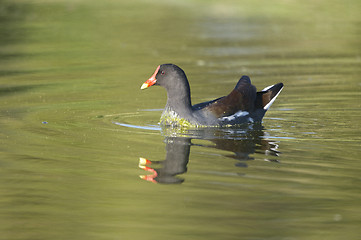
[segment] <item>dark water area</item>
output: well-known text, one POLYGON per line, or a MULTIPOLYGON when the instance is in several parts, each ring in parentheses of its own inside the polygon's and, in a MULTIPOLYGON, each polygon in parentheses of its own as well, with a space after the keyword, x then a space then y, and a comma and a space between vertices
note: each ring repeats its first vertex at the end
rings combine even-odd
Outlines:
POLYGON ((208 1, 140 1, 0 0, 0 239, 241 239, 358 239, 361 234, 361 176, 361 144, 360 15, 361 5, 359 1, 208 1), (186 73, 190 82, 193 104, 208 101, 229 93, 242 75, 248 75, 258 90, 278 82, 283 82, 285 87, 260 124, 229 128, 172 129, 159 126, 159 119, 166 102, 166 91, 158 86, 140 91, 141 84, 149 78, 159 64, 170 62, 179 65, 186 73))

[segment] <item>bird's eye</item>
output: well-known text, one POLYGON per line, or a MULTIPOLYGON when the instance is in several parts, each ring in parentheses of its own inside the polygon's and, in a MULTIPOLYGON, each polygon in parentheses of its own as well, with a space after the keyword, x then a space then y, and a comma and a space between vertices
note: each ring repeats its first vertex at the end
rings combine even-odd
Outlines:
POLYGON ((163 75, 166 73, 163 71, 160 72, 162 76, 163 75))

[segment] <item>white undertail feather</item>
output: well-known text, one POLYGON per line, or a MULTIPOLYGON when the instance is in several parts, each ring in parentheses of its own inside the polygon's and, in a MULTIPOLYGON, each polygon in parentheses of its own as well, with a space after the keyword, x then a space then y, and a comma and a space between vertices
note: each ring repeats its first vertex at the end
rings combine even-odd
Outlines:
POLYGON ((266 91, 273 87, 275 85, 271 85, 271 86, 266 87, 261 91, 266 91))
MULTIPOLYGON (((264 110, 268 110, 269 108, 273 103, 276 99, 282 90, 284 88, 282 87, 277 94, 273 97, 269 103, 264 106, 264 110)), ((269 86, 263 89, 262 91, 266 91, 273 87, 275 85, 270 85, 272 86, 269 86)))

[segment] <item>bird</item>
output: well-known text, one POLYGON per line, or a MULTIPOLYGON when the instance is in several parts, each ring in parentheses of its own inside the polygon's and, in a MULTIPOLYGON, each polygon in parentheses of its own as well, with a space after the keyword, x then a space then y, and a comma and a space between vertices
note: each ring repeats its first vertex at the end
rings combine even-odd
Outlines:
POLYGON ((168 63, 158 66, 152 76, 141 85, 141 89, 145 89, 151 86, 160 86, 166 89, 167 93, 167 102, 160 119, 159 125, 177 127, 177 126, 188 127, 227 127, 246 124, 252 124, 257 122, 261 122, 265 114, 282 90, 284 86, 282 82, 267 87, 262 90, 257 92, 256 87, 252 85, 249 77, 244 75, 240 79, 233 90, 228 95, 212 100, 192 105, 190 87, 186 74, 181 68, 174 64, 168 63))

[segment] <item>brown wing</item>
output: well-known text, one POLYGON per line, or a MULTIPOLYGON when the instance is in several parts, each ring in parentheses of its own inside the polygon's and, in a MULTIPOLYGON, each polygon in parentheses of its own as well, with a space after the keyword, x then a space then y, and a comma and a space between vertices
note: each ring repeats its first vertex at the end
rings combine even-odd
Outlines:
POLYGON ((218 99, 206 106, 204 109, 211 112, 218 118, 232 115, 240 110, 245 111, 251 111, 254 109, 256 96, 256 87, 252 85, 248 76, 243 76, 239 81, 233 91, 228 95, 224 97, 218 99))

